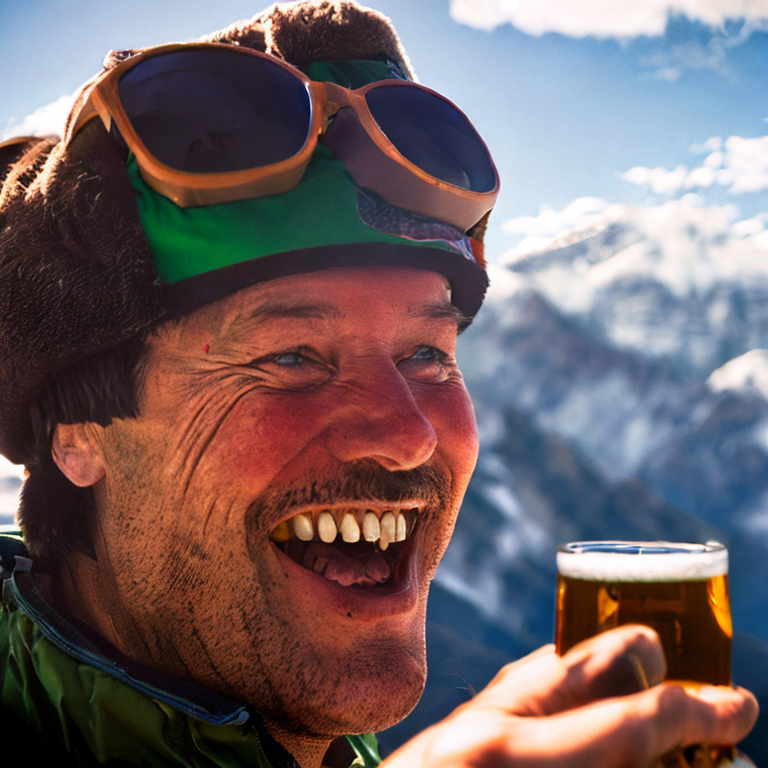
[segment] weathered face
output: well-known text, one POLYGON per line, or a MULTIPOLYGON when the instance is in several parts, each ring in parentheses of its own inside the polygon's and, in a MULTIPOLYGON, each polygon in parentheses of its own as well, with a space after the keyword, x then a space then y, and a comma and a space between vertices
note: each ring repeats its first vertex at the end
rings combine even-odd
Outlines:
POLYGON ((116 422, 101 434, 107 476, 98 484, 100 578, 112 579, 116 596, 109 632, 117 643, 132 624, 128 654, 254 705, 268 720, 320 736, 382 728, 402 718, 419 699, 426 671, 423 633, 428 584, 450 538, 459 505, 476 461, 477 439, 472 408, 454 357, 457 327, 444 279, 435 273, 403 269, 345 269, 283 278, 249 288, 161 329, 151 340, 141 418, 116 422))

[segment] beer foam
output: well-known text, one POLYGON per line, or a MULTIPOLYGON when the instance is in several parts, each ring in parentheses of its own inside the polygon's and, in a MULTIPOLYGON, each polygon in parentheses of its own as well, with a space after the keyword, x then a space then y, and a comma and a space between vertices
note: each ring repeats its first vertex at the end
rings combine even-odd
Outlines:
POLYGON ((592 581, 621 582, 697 581, 728 574, 728 551, 723 545, 715 543, 705 545, 664 542, 582 542, 563 546, 557 552, 557 568, 560 575, 571 578, 592 581))

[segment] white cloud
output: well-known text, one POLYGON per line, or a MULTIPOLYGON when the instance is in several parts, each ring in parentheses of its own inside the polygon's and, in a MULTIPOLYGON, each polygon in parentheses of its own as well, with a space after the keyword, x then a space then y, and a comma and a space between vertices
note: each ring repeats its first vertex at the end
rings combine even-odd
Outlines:
POLYGON ((732 194, 768 191, 768 136, 749 138, 731 136, 724 142, 718 137, 711 138, 703 145, 691 147, 692 151, 699 153, 710 150, 700 166, 689 171, 682 164, 673 170, 636 166, 621 174, 621 178, 631 183, 646 187, 657 195, 672 195, 682 190, 710 187, 715 184, 727 187, 732 194))
POLYGON ((723 143, 722 138, 718 136, 708 138, 702 145, 691 144, 690 151, 696 154, 703 154, 720 151, 722 149, 723 143))
POLYGON ((572 37, 620 38, 663 35, 670 15, 683 15, 717 29, 722 28, 727 19, 744 19, 750 24, 758 24, 768 19, 768 0, 578 0, 535 0, 451 0, 450 13, 455 20, 473 27, 489 30, 504 23, 510 23, 522 31, 532 35, 555 32, 572 37))
POLYGON ((741 220, 734 223, 731 227, 731 233, 734 237, 741 238, 751 238, 762 234, 765 230, 765 225, 768 215, 764 214, 760 214, 752 218, 741 220))
POLYGON ((762 191, 768 189, 768 136, 756 138, 744 138, 736 136, 730 136, 725 143, 725 153, 723 166, 727 173, 721 182, 729 185, 730 191, 734 193, 762 191))
POLYGON ((688 174, 687 168, 680 164, 675 170, 669 171, 661 167, 653 168, 653 169, 640 166, 636 166, 622 174, 622 178, 634 184, 648 187, 656 194, 669 195, 679 191, 683 188, 688 174))
POLYGON ((704 166, 692 170, 687 176, 685 180, 685 185, 687 189, 698 188, 706 188, 712 186, 716 180, 716 174, 713 168, 704 166))
POLYGON ((599 198, 593 197, 582 197, 573 201, 560 211, 556 211, 548 207, 543 207, 538 215, 517 217, 503 222, 501 228, 507 234, 522 236, 522 239, 515 249, 516 253, 524 253, 545 248, 555 241, 567 236, 571 232, 585 229, 595 225, 600 225, 606 220, 616 216, 621 206, 612 205, 599 198))
POLYGON ((706 157, 703 163, 704 167, 712 169, 721 167, 723 163, 724 159, 724 154, 720 151, 713 151, 706 157))
POLYGON ((650 77, 671 82, 677 81, 685 71, 693 70, 712 69, 724 74, 731 73, 727 63, 727 54, 731 40, 744 41, 739 34, 728 37, 723 31, 711 34, 708 40, 690 39, 672 45, 659 47, 652 53, 640 57, 639 63, 649 70, 650 77))
POLYGON ((0 141, 19 136, 44 136, 54 134, 61 136, 64 130, 65 123, 74 101, 75 93, 68 96, 64 96, 53 102, 39 108, 22 119, 11 118, 0 136, 0 141))
POLYGON ((545 237, 553 237, 563 231, 586 226, 593 221, 602 217, 608 205, 603 199, 591 197, 582 197, 573 201, 560 212, 544 206, 537 216, 524 216, 509 220, 502 224, 502 229, 509 234, 521 234, 545 237))

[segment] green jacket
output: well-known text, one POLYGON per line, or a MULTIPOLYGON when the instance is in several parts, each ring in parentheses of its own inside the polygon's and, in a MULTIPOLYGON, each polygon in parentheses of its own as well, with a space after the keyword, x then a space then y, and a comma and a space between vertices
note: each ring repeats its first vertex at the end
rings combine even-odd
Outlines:
MULTIPOLYGON (((267 734, 260 717, 249 708, 204 689, 140 665, 123 656, 89 627, 55 611, 44 599, 30 571, 31 563, 20 539, 0 535, 0 555, 3 561, 2 613, 0 617, 0 657, 4 660, 0 674, 0 730, 7 755, 9 739, 21 745, 22 753, 54 766, 186 766, 192 768, 298 768, 292 756, 267 734)), ((346 737, 354 756, 349 768, 375 768, 380 761, 374 735, 346 737)))

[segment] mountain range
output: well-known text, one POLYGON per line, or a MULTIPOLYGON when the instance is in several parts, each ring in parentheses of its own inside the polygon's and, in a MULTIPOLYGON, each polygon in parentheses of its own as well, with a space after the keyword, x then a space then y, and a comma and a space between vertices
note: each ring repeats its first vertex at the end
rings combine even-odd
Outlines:
MULTIPOLYGON (((733 236, 733 226, 721 213, 674 202, 648 209, 617 208, 601 225, 570 234, 539 251, 511 253, 492 269, 492 285, 486 304, 459 342, 459 360, 474 402, 481 436, 481 454, 450 546, 432 587, 427 638, 431 672, 425 697, 409 719, 382 735, 384 752, 447 712, 489 681, 500 665, 553 640, 556 545, 567 541, 597 539, 696 541, 719 540, 729 545, 731 601, 734 618, 733 679, 751 688, 768 707, 768 381, 768 261, 753 241, 733 236)), ((764 716, 743 747, 758 765, 768 765, 768 718, 764 716)))

